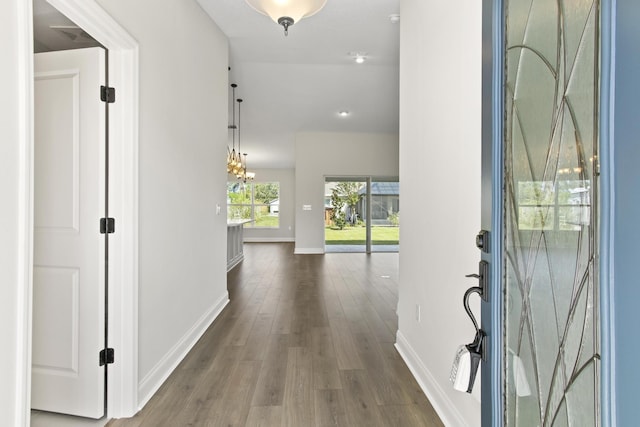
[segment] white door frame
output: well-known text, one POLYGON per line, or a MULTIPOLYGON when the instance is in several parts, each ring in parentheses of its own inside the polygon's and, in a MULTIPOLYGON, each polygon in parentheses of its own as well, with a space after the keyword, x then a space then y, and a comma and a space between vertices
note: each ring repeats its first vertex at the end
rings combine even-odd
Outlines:
MULTIPOLYGON (((109 368, 107 417, 131 417, 138 411, 138 150, 138 43, 94 0, 46 0, 82 28, 109 50, 109 85, 116 88, 116 102, 110 106, 110 216, 116 217, 116 233, 109 238, 111 255, 109 260, 110 292, 110 329, 109 346, 115 349, 116 361, 109 368)), ((20 220, 20 229, 26 230, 21 235, 28 260, 28 269, 32 270, 33 234, 33 60, 32 9, 31 0, 23 0, 23 7, 18 14, 18 46, 21 53, 21 64, 26 80, 19 85, 20 97, 24 103, 24 121, 21 125, 23 131, 18 142, 21 151, 31 157, 21 170, 21 181, 27 184, 18 189, 25 203, 24 215, 20 220)), ((24 289, 20 299, 24 306, 17 308, 25 314, 16 334, 26 354, 16 365, 18 378, 17 405, 24 413, 21 424, 29 426, 31 365, 32 274, 27 272, 24 282, 24 289)), ((96 87, 96 97, 100 93, 96 87)))

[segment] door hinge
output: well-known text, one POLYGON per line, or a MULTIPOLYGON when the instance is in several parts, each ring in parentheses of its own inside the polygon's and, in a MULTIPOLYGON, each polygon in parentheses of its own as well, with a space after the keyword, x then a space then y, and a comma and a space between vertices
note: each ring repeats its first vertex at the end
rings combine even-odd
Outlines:
POLYGON ((110 233, 114 233, 115 231, 115 219, 113 218, 101 218, 100 221, 100 233, 103 234, 110 233))
POLYGON ((100 97, 101 101, 109 103, 114 103, 115 101, 115 88, 112 87, 102 86, 100 88, 100 97))
POLYGON ((103 366, 106 364, 113 364, 115 359, 115 353, 113 348, 108 348, 100 351, 99 356, 99 366, 103 366))

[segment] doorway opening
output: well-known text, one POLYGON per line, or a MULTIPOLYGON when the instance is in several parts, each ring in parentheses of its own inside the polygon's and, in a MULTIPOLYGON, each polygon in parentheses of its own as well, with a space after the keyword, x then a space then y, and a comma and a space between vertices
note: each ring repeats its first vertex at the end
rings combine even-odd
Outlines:
POLYGON ((34 229, 31 404, 32 425, 45 425, 52 421, 44 411, 99 420, 105 418, 107 406, 107 364, 96 362, 96 351, 108 345, 108 233, 97 233, 96 222, 108 209, 108 103, 100 99, 98 88, 108 86, 108 51, 94 38, 44 0, 35 0, 33 4, 34 41, 34 229))
MULTIPOLYGON (((94 0, 46 0, 50 5, 77 25, 65 37, 85 37, 78 26, 110 52, 109 64, 110 86, 118 88, 117 102, 111 105, 111 132, 114 136, 110 149, 110 183, 112 198, 109 209, 110 217, 115 217, 121 230, 127 229, 127 233, 115 233, 110 240, 109 274, 112 278, 110 286, 113 304, 109 307, 109 347, 116 349, 116 364, 109 366, 109 388, 106 393, 108 406, 105 411, 108 418, 130 417, 136 413, 138 406, 137 338, 138 322, 137 276, 138 266, 138 210, 137 206, 138 192, 138 43, 94 0)), ((21 369, 24 373, 23 387, 26 393, 20 395, 18 405, 21 409, 25 420, 29 420, 32 396, 31 384, 33 355, 31 351, 33 316, 33 309, 30 298, 25 298, 23 309, 29 316, 20 333, 25 349, 29 349, 21 369)), ((18 40, 23 57, 28 80, 34 78, 31 59, 36 45, 34 34, 34 13, 36 6, 30 2, 18 23, 24 38, 18 40)), ((27 107, 38 106, 28 85, 20 88, 27 107)), ((27 153, 35 151, 30 130, 26 137, 20 141, 27 153)), ((34 232, 34 223, 29 219, 34 213, 34 205, 30 203, 23 221, 34 232)), ((31 182, 36 171, 28 164, 23 174, 26 182, 31 182)), ((30 239, 26 244, 29 251, 35 249, 30 239)), ((27 114, 26 122, 33 122, 33 114, 27 114)), ((30 190, 27 199, 35 200, 35 196, 30 190)), ((98 230, 99 221, 96 217, 94 230, 98 230)), ((29 279, 29 295, 32 291, 32 283, 29 279)), ((94 360, 98 365, 98 355, 94 353, 94 360)), ((99 86, 94 92, 99 96, 100 90, 99 86)))
POLYGON ((400 199, 398 178, 369 177, 325 177, 325 213, 324 217, 325 233, 325 252, 399 252, 400 199))

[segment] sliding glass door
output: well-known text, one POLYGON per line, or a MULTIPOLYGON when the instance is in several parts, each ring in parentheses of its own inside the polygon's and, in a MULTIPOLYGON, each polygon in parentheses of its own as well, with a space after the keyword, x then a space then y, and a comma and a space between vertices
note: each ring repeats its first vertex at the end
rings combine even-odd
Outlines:
POLYGON ((397 252, 399 248, 399 184, 397 178, 359 177, 326 177, 325 184, 325 252, 397 252))
POLYGON ((399 183, 397 179, 392 180, 381 178, 373 178, 370 185, 371 190, 369 199, 371 208, 370 214, 371 248, 371 252, 397 252, 399 249, 399 224, 400 220, 399 205, 399 183))

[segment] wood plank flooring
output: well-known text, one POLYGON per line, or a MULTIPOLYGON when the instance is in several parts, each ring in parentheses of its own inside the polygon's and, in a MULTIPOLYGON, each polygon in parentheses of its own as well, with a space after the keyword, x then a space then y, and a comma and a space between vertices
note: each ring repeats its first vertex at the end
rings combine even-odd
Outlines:
POLYGON ((284 426, 299 427, 350 426, 385 426, 402 427, 443 425, 393 346, 397 327, 398 253, 301 255, 293 255, 293 243, 253 243, 244 245, 245 260, 227 275, 231 302, 143 410, 133 418, 109 421, 108 427, 205 426, 284 426))

